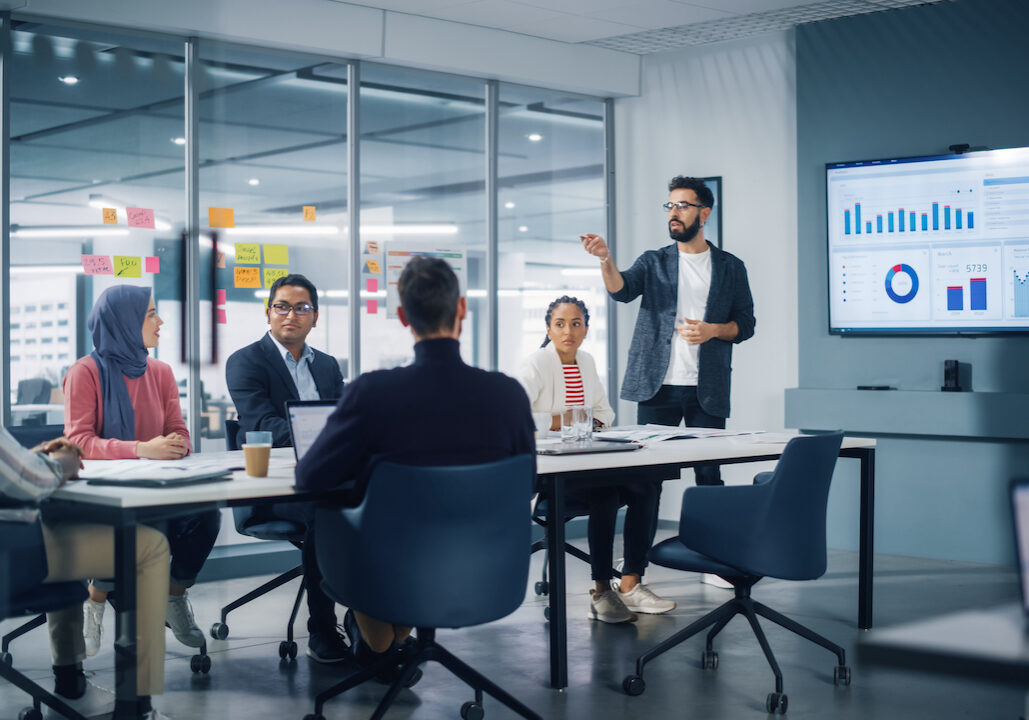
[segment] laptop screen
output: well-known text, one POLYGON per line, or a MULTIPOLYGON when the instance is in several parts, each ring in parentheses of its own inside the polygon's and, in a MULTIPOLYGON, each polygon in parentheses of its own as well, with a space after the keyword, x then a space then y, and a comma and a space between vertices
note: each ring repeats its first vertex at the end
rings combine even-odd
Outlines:
POLYGON ((299 461, 311 446, 324 426, 329 416, 336 407, 336 401, 290 401, 286 403, 287 415, 289 422, 291 436, 296 458, 299 461))
POLYGON ((1016 550, 1023 608, 1029 615, 1029 478, 1012 483, 1012 498, 1013 520, 1016 542, 1016 550))

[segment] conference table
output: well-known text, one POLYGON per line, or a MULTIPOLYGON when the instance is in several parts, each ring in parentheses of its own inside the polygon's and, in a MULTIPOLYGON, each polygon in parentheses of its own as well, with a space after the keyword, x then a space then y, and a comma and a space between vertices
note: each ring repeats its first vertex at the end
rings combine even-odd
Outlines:
MULTIPOLYGON (((294 490, 293 449, 274 449, 268 477, 252 478, 242 472, 242 452, 201 453, 193 458, 206 464, 223 464, 226 469, 236 468, 229 481, 163 488, 88 485, 84 481, 66 485, 53 495, 54 502, 72 505, 79 520, 113 525, 115 552, 115 581, 119 591, 115 639, 115 692, 119 701, 137 698, 136 673, 136 611, 135 534, 136 526, 217 508, 323 498, 294 490)), ((681 470, 707 461, 728 464, 777 460, 789 436, 758 433, 711 438, 662 441, 632 452, 537 457, 540 486, 551 502, 551 517, 564 517, 564 492, 572 489, 630 482, 659 481, 678 478, 681 470)), ((858 627, 872 627, 872 581, 874 473, 875 440, 845 437, 840 455, 860 460, 860 520, 858 606, 858 627)), ((562 689, 567 686, 567 629, 564 552, 550 553, 549 640, 551 688, 562 689)), ((548 548, 563 548, 565 540, 564 522, 550 522, 547 527, 548 548)), ((85 475, 105 461, 86 461, 85 475)))

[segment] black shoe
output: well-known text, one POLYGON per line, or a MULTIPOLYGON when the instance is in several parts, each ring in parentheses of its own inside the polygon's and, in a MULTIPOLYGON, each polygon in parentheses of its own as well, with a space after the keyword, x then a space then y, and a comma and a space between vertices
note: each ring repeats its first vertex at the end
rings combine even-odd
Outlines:
POLYGON ((342 662, 350 656, 350 649, 343 637, 336 628, 326 631, 310 631, 306 652, 307 656, 320 663, 330 664, 342 662))
POLYGON ((55 680, 54 692, 62 697, 70 699, 80 699, 86 692, 86 679, 80 662, 73 665, 52 666, 55 680))
MULTIPOLYGON (((375 664, 385 653, 375 653, 363 640, 353 612, 349 609, 344 618, 344 629, 350 639, 352 656, 358 665, 363 668, 375 664)), ((402 651, 398 654, 398 664, 389 667, 374 678, 377 683, 392 685, 399 676, 402 669, 401 661, 403 657, 413 651, 414 645, 413 638, 409 637, 401 646, 402 651)), ((418 667, 405 685, 406 689, 414 686, 422 677, 422 670, 418 667)), ((395 644, 387 653, 395 650, 399 647, 395 644)))

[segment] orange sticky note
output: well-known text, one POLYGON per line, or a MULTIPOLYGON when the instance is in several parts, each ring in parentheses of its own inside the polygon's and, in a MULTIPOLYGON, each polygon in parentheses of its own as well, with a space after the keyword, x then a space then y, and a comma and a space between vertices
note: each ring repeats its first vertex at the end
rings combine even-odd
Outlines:
POLYGON ((117 215, 117 210, 114 208, 103 208, 102 211, 103 224, 118 224, 117 215))
POLYGON ((113 274, 113 267, 109 256, 101 255, 84 255, 81 256, 82 265, 86 274, 113 274))
POLYGON ((226 257, 224 252, 218 251, 215 258, 215 268, 226 268, 226 257))
POLYGON ((370 299, 366 301, 368 314, 377 314, 378 310, 378 301, 374 299, 370 299))
POLYGON ((145 272, 150 273, 160 273, 160 260, 158 256, 145 256, 145 272))
POLYGON ((231 208, 224 208, 208 207, 208 221, 209 227, 214 227, 231 228, 235 227, 234 216, 234 210, 231 208))
POLYGON ((377 260, 367 260, 365 264, 368 272, 375 274, 382 272, 377 260))
POLYGON ((144 208, 126 207, 127 222, 128 226, 131 227, 155 229, 155 221, 153 209, 144 208))
POLYGON ((234 268, 234 286, 237 288, 261 288, 260 269, 255 267, 242 267, 238 266, 234 268))
POLYGON ((316 219, 316 206, 303 206, 303 220, 306 222, 314 222, 316 219))

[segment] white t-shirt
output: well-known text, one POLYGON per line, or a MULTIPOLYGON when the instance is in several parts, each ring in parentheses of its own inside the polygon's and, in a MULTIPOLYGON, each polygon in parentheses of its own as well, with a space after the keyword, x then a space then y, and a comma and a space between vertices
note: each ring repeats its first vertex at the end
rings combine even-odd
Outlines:
MULTIPOLYGON (((679 252, 676 326, 684 324, 684 318, 695 320, 704 320, 711 279, 711 253, 709 249, 701 253, 695 254, 679 252)), ((681 338, 677 331, 673 331, 668 369, 662 384, 675 385, 698 385, 698 367, 699 345, 691 345, 681 338)))

